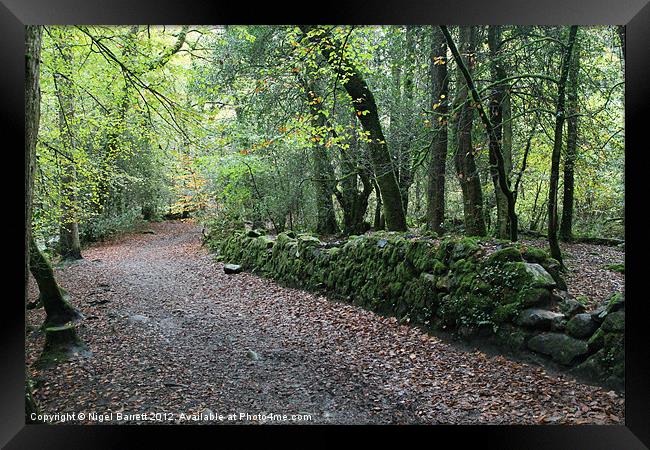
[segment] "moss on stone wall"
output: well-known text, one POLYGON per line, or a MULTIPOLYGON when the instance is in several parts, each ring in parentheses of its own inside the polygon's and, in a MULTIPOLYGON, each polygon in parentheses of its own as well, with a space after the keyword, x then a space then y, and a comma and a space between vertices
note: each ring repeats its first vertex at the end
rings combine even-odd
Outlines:
POLYGON ((611 385, 621 386, 623 373, 623 349, 622 340, 624 297, 614 296, 602 314, 603 326, 595 332, 577 339, 563 333, 567 317, 562 313, 550 311, 559 300, 553 289, 565 290, 566 286, 561 276, 559 263, 542 250, 508 242, 464 237, 446 237, 441 239, 396 232, 378 232, 357 236, 350 236, 347 240, 325 243, 313 235, 288 232, 272 237, 259 232, 241 231, 211 245, 223 262, 239 264, 246 270, 274 279, 286 285, 313 290, 324 290, 331 296, 374 311, 380 314, 396 316, 403 322, 451 331, 463 336, 492 336, 492 341, 514 351, 532 351, 575 368, 574 373, 611 385))
MULTIPOLYGON (((355 304, 417 324, 428 325, 435 322, 447 328, 470 327, 497 327, 503 323, 512 321, 521 309, 550 294, 552 279, 547 275, 546 283, 540 283, 540 275, 529 267, 526 248, 513 245, 494 251, 488 250, 488 243, 469 237, 452 237, 437 239, 393 232, 380 232, 359 236, 352 236, 334 246, 325 244, 312 235, 283 233, 274 238, 251 232, 239 232, 221 241, 215 246, 223 261, 239 264, 245 269, 272 278, 289 285, 311 289, 325 289, 331 294, 355 304)), ((538 272, 551 260, 542 250, 533 253, 538 272)))

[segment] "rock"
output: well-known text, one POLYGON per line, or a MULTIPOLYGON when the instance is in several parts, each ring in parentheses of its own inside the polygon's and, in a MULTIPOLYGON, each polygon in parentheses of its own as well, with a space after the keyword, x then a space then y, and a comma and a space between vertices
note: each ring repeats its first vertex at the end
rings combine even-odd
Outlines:
POLYGON ((598 328, 598 323, 592 319, 591 315, 586 313, 581 313, 574 316, 567 324, 566 329, 568 334, 573 337, 578 338, 587 338, 591 336, 598 328))
POLYGON ((523 263, 526 270, 532 277, 532 286, 536 287, 547 288, 552 288, 556 287, 556 283, 552 276, 539 264, 535 263, 523 263))
POLYGON ((569 298, 565 297, 559 304, 561 311, 568 317, 572 317, 578 314, 585 312, 585 308, 583 304, 573 298, 569 298))
POLYGON ((602 330, 610 332, 623 332, 625 329, 625 311, 617 311, 607 315, 604 320, 602 324, 602 330))
POLYGON ((516 323, 519 325, 537 329, 546 330, 550 329, 554 322, 564 319, 564 315, 563 314, 536 308, 530 308, 522 311, 517 318, 516 323))
POLYGON ((240 273, 242 269, 240 265, 232 264, 225 264, 223 269, 226 274, 236 274, 240 273))
POLYGON ((147 316, 136 314, 137 315, 132 315, 127 318, 128 322, 133 323, 145 323, 149 321, 149 319, 147 316))
POLYGON ((503 324, 498 329, 494 338, 497 343, 515 351, 520 351, 525 349, 527 340, 532 336, 531 334, 518 327, 508 324, 503 324))
POLYGON ((561 333, 543 333, 531 338, 527 343, 528 348, 536 352, 549 356, 555 361, 564 365, 571 365, 576 359, 588 353, 587 345, 585 341, 579 340, 561 333))
POLYGON ((601 363, 603 351, 601 350, 573 368, 568 373, 574 376, 580 377, 595 381, 602 381, 605 376, 607 369, 601 363))
POLYGON ((600 349, 604 346, 604 338, 605 332, 600 327, 589 339, 587 343, 588 349, 590 353, 592 353, 600 349))
POLYGON ((619 292, 611 296, 607 303, 606 308, 607 312, 610 313, 614 312, 619 311, 625 307, 625 301, 623 293, 619 292))
POLYGON ((506 247, 491 254, 488 258, 488 264, 496 263, 513 262, 522 262, 523 260, 522 256, 519 250, 515 247, 506 247))
POLYGON ((256 361, 260 359, 259 355, 254 351, 250 349, 247 349, 246 356, 250 359, 254 361, 256 361))
POLYGON ((542 307, 542 306, 547 307, 551 306, 553 299, 551 291, 548 289, 540 287, 530 287, 521 291, 520 295, 520 299, 521 303, 524 307, 531 307, 535 306, 542 307))
POLYGON ((384 248, 388 243, 389 242, 385 239, 381 239, 377 242, 377 246, 380 248, 384 248))
POLYGON ((533 247, 525 247, 523 253, 522 251, 522 256, 524 260, 528 262, 542 264, 547 261, 550 257, 548 253, 541 249, 533 247))
POLYGON ((563 317, 557 317, 552 320, 551 327, 551 331, 560 332, 565 332, 567 323, 565 316, 561 316, 563 317))
POLYGON ((606 308, 603 305, 595 310, 590 313, 589 313, 593 320, 597 322, 598 323, 602 323, 607 314, 606 308))
POLYGON ((547 272, 551 275, 553 279, 556 283, 558 289, 565 291, 567 290, 567 286, 565 281, 562 275, 562 270, 561 266, 558 261, 552 258, 549 258, 541 264, 547 272))
POLYGON ((424 272, 423 271, 420 275, 421 278, 427 282, 435 286, 436 280, 437 282, 437 277, 433 274, 424 272))

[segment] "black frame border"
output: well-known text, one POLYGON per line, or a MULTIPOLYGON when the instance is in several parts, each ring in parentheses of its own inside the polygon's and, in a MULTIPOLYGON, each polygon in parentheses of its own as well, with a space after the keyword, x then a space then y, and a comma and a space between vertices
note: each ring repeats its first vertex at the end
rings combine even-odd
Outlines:
MULTIPOLYGON (((3 176, 4 192, 13 193, 23 174, 24 160, 19 149, 24 149, 24 24, 126 24, 139 23, 162 24, 286 24, 291 23, 440 24, 626 25, 626 175, 626 285, 627 297, 625 426, 498 426, 372 427, 374 440, 383 439, 386 434, 406 430, 437 443, 444 436, 457 444, 475 442, 482 446, 500 448, 641 449, 650 447, 650 342, 647 323, 650 313, 647 298, 637 294, 642 288, 643 200, 644 165, 641 161, 645 149, 643 132, 648 122, 650 86, 645 77, 650 71, 650 5, 647 0, 545 0, 541 1, 503 0, 484 1, 476 0, 406 0, 381 2, 376 0, 314 4, 286 1, 281 3, 251 4, 198 0, 185 4, 169 0, 113 0, 109 3, 95 0, 0 0, 1 59, 3 68, 0 72, 0 123, 7 127, 2 142, 12 163, 3 176), (309 6, 318 7, 319 13, 308 11, 309 6)), ((141 427, 112 425, 68 426, 24 425, 24 309, 19 299, 24 295, 22 259, 24 254, 23 239, 4 238, 13 245, 3 273, 8 276, 9 295, 5 295, 1 347, 5 367, 0 372, 0 446, 8 448, 51 448, 78 447, 91 443, 96 448, 134 447, 140 444, 151 445, 151 438, 187 443, 187 430, 195 437, 211 438, 217 429, 220 437, 251 429, 229 426, 211 427, 189 426, 180 427, 158 426, 141 427)), ((360 427, 298 427, 289 425, 282 427, 256 427, 256 433, 268 435, 289 429, 294 438, 304 437, 304 431, 319 433, 322 443, 340 435, 330 432, 369 431, 360 427)), ((20 236, 24 229, 24 211, 19 194, 11 197, 10 213, 6 213, 7 236, 20 236)))

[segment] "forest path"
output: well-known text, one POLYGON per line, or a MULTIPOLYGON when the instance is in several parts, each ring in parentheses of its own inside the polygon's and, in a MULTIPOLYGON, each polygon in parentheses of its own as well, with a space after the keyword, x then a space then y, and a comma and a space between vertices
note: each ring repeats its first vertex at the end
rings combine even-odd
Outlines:
MULTIPOLYGON (((27 334, 27 361, 37 385, 34 394, 45 413, 114 413, 111 421, 118 422, 116 413, 160 413, 191 414, 209 410, 218 414, 287 414, 291 424, 291 414, 310 414, 309 423, 492 423, 532 424, 539 423, 623 423, 624 398, 616 393, 577 382, 565 376, 546 373, 542 368, 475 351, 466 351, 414 328, 350 305, 329 301, 322 296, 287 288, 252 274, 227 275, 201 245, 201 230, 191 223, 167 222, 150 225, 155 234, 131 234, 83 251, 84 260, 56 271, 60 284, 70 292, 73 303, 87 316, 80 326, 80 335, 93 353, 93 357, 75 359, 41 371, 31 365, 42 349, 43 337, 37 331, 27 334)), ((38 327, 45 316, 42 309, 28 312, 28 323, 38 327)), ((97 423, 87 417, 80 423, 97 423)), ((31 285, 31 301, 37 292, 31 285)), ((256 420, 239 420, 235 423, 250 423, 256 420)))

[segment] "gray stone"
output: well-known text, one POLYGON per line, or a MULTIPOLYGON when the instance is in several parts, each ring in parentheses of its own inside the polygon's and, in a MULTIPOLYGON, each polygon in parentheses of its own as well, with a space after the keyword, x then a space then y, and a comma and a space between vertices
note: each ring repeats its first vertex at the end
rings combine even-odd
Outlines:
POLYGON ((256 361, 260 359, 259 355, 254 351, 250 349, 247 349, 246 356, 250 359, 254 361, 256 361))
POLYGON ((551 288, 556 287, 556 283, 552 276, 539 264, 535 263, 524 263, 525 268, 528 273, 532 276, 532 285, 536 287, 551 288))
POLYGON ((389 242, 385 239, 381 239, 377 242, 377 246, 380 248, 384 248, 387 244, 389 242))
POLYGON ((551 331, 561 332, 565 332, 567 323, 565 316, 560 316, 562 317, 556 317, 552 320, 551 327, 551 331))
POLYGON ((554 322, 565 318, 563 314, 550 311, 544 309, 530 308, 522 311, 515 322, 519 325, 537 329, 547 330, 550 329, 554 322))
POLYGON ((588 314, 590 314, 592 318, 592 319, 599 323, 602 323, 607 314, 607 310, 603 305, 595 310, 588 314))
POLYGON ((553 301, 553 297, 551 292, 549 289, 540 287, 531 287, 523 291, 521 295, 521 302, 524 307, 531 307, 535 306, 540 307, 550 307, 553 301))
POLYGON ((606 306, 607 312, 610 313, 614 312, 619 311, 625 307, 625 301, 623 293, 616 293, 610 297, 606 306))
POLYGON ((565 298, 560 304, 560 309, 566 316, 571 317, 575 316, 577 314, 584 313, 585 309, 584 305, 578 301, 572 298, 565 298))
POLYGON ((621 332, 625 330, 625 311, 617 311, 612 313, 608 314, 602 324, 602 328, 606 331, 621 332))
POLYGON ((495 336, 496 343, 517 351, 524 350, 526 347, 526 342, 532 335, 521 328, 515 326, 510 324, 503 324, 498 329, 495 336))
POLYGON ((226 274, 235 274, 240 273, 242 269, 240 265, 232 264, 225 264, 223 269, 226 274))
POLYGON ((432 284, 435 285, 437 278, 434 274, 424 272, 419 276, 427 282, 432 284))
POLYGON ((127 320, 131 323, 145 323, 149 321, 149 317, 142 315, 135 314, 137 315, 133 315, 129 316, 127 320))
POLYGON ((578 358, 588 353, 587 345, 585 341, 579 340, 561 333, 543 333, 531 338, 527 343, 528 348, 536 352, 549 356, 555 361, 564 365, 570 365, 578 358))
POLYGON ((578 338, 587 338, 591 336, 599 327, 597 322, 593 320, 590 314, 585 313, 581 313, 574 316, 567 324, 566 330, 569 335, 578 338))

